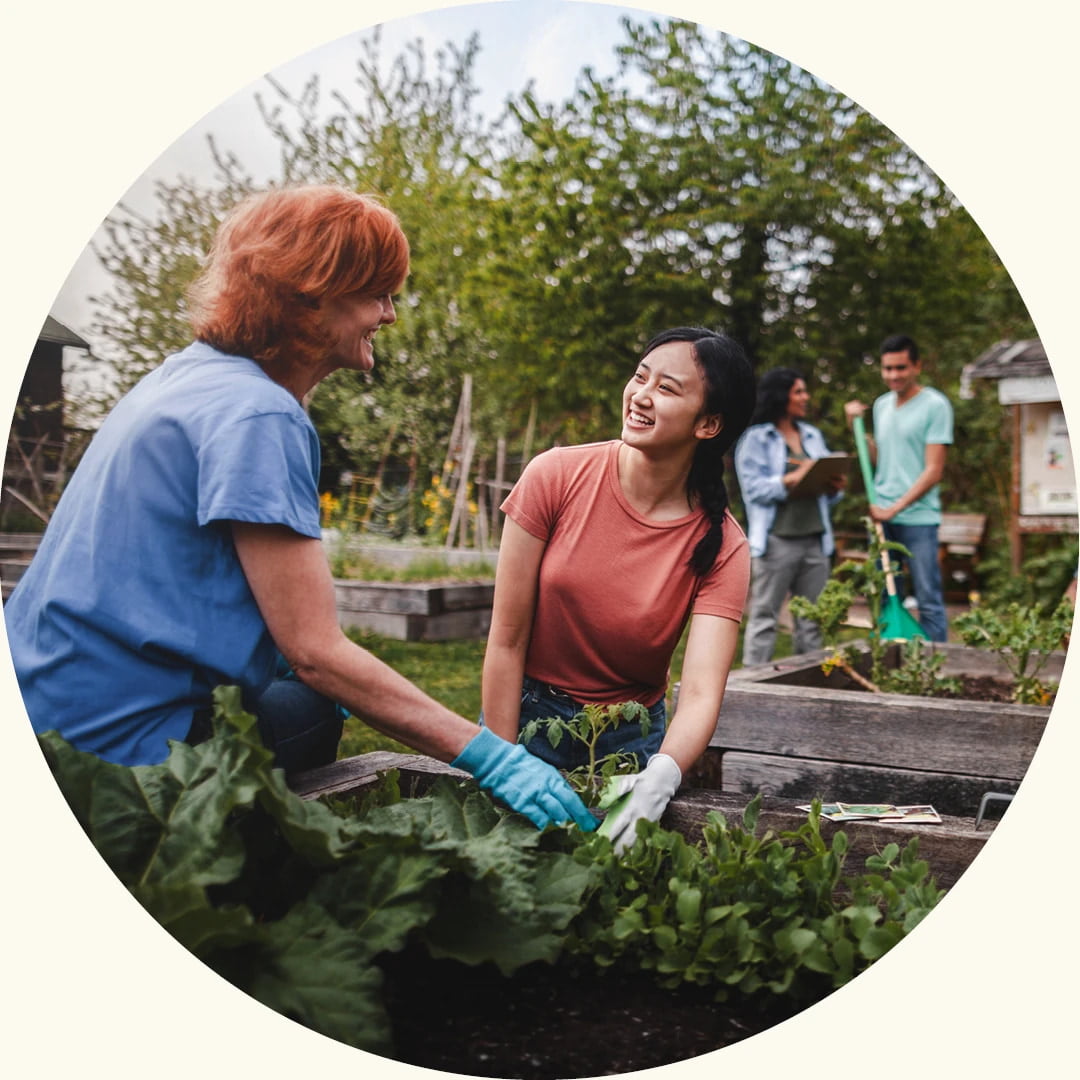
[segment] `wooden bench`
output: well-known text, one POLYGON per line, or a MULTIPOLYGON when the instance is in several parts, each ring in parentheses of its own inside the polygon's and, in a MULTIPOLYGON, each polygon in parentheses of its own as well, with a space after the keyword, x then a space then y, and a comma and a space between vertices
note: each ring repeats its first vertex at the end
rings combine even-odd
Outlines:
POLYGON ((939 563, 941 570, 943 589, 946 600, 967 601, 971 592, 978 587, 976 573, 986 530, 987 515, 978 513, 943 513, 938 532, 939 546, 939 563))

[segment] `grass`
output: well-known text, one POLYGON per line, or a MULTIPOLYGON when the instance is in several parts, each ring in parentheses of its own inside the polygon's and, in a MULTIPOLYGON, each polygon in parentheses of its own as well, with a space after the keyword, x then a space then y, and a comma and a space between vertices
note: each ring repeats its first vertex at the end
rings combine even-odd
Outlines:
MULTIPOLYGON (((435 699, 461 715, 473 720, 478 719, 481 707, 480 678, 485 646, 485 640, 466 640, 442 642, 406 642, 385 637, 374 633, 350 630, 349 637, 410 680, 435 699)), ((374 730, 354 716, 346 721, 339 752, 340 758, 381 750, 410 754, 412 749, 374 730)))
POLYGON ((494 579, 494 566, 489 562, 480 560, 459 564, 452 564, 446 559, 435 555, 415 559, 405 567, 391 567, 363 555, 350 553, 346 556, 337 558, 332 568, 335 577, 353 580, 380 582, 423 583, 439 581, 468 582, 494 579))

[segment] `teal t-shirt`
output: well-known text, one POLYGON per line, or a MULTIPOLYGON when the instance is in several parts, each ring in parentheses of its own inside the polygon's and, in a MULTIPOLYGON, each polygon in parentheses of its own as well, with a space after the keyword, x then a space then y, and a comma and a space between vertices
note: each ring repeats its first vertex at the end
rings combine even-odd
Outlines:
MULTIPOLYGON (((907 491, 925 468, 925 447, 930 444, 952 445, 953 439, 953 410, 947 398, 934 388, 925 386, 912 398, 898 408, 895 393, 889 392, 876 399, 873 406, 874 437, 877 448, 877 465, 874 480, 878 505, 888 506, 907 491)), ((898 525, 928 525, 941 524, 940 486, 935 485, 932 489, 893 518, 898 525)))

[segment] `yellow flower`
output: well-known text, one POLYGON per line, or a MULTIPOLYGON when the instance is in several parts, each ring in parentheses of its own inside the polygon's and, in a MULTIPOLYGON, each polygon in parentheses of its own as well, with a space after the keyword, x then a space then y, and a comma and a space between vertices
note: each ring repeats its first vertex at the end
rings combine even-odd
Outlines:
POLYGON ((328 527, 335 513, 340 509, 341 501, 328 491, 321 494, 319 500, 323 527, 328 527))

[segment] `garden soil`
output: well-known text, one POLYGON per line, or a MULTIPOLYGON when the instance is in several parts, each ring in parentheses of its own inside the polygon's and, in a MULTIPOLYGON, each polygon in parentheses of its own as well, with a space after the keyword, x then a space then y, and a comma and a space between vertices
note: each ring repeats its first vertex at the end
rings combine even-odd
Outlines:
POLYGON ((385 1001, 393 1023, 396 1059, 411 1065, 474 1077, 501 1077, 507 1080, 555 1080, 619 1074, 672 1064, 722 1048, 775 1025, 796 1011, 778 997, 768 1012, 742 1003, 714 1003, 711 992, 695 986, 666 991, 646 973, 635 976, 580 972, 563 967, 534 963, 507 980, 491 965, 473 968, 451 961, 434 961, 423 954, 393 956, 386 964, 385 1001))

